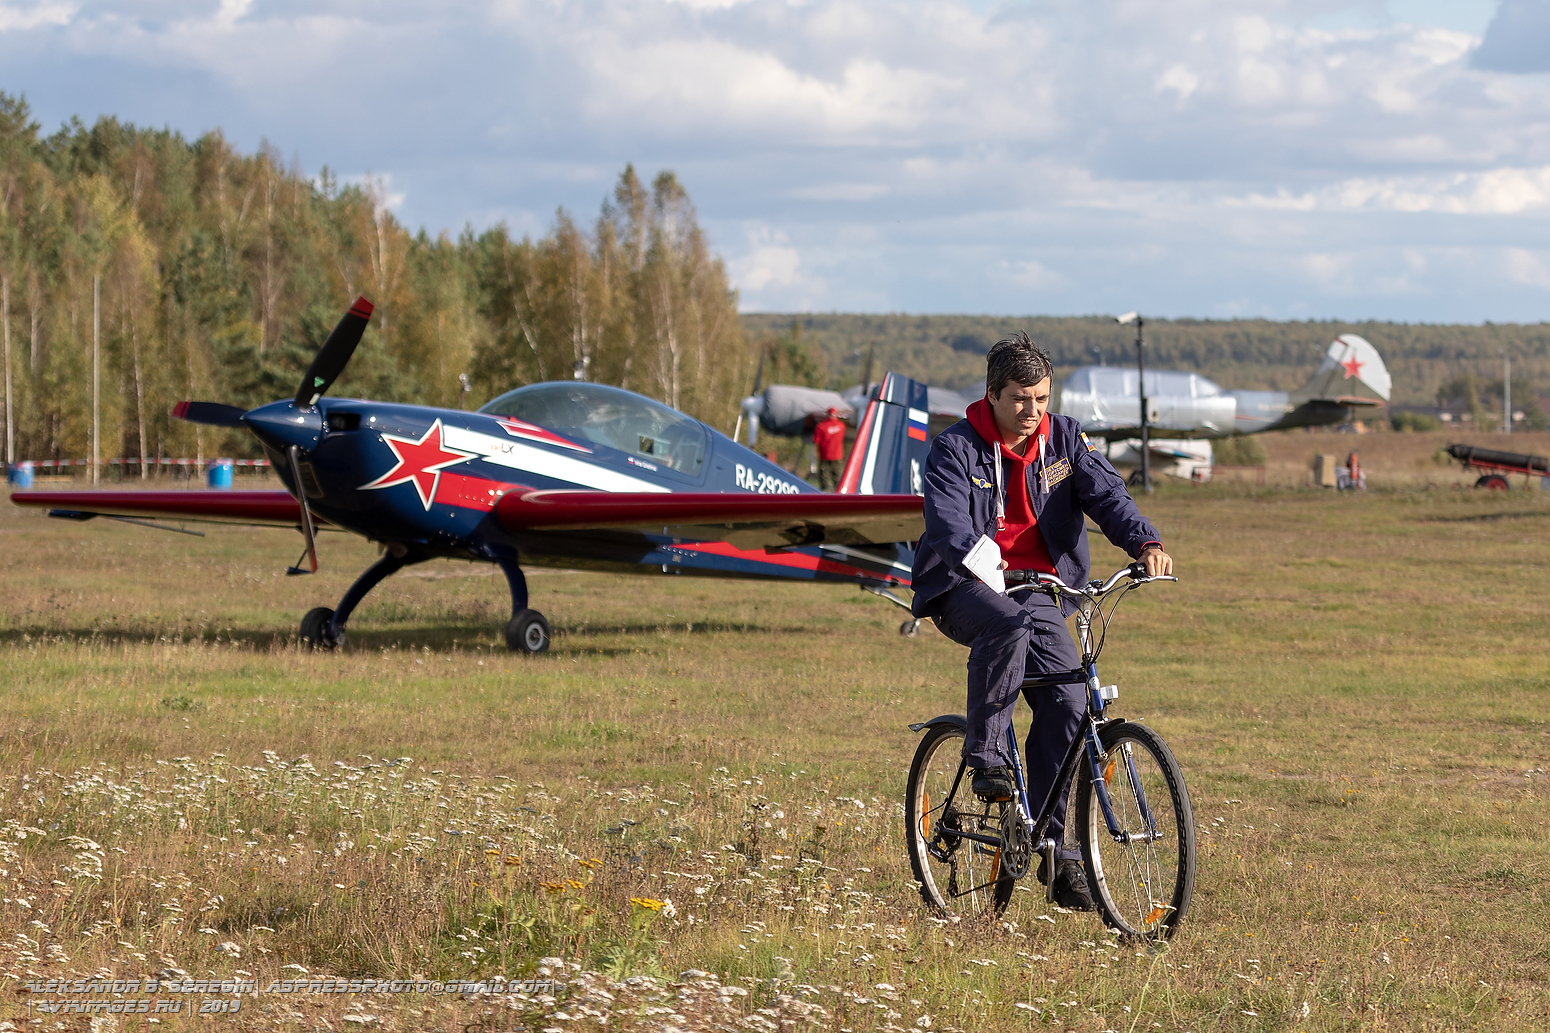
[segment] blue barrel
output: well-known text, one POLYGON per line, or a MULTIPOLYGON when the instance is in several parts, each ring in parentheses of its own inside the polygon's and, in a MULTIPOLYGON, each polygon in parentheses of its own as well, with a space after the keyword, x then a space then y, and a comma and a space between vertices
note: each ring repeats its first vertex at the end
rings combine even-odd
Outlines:
POLYGON ((208 466, 206 473, 207 484, 209 488, 227 490, 231 489, 233 485, 233 460, 229 458, 214 459, 208 466))
POLYGON ((8 469, 8 481, 10 485, 18 489, 31 489, 34 485, 34 465, 32 461, 23 461, 11 465, 8 469))

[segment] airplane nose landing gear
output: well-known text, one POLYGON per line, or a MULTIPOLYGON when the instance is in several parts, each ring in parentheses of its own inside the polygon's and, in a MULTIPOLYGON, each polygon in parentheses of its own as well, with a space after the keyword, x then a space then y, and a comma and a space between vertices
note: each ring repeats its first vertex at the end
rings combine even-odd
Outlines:
POLYGON ((529 654, 545 652, 548 648, 551 640, 551 629, 545 617, 538 611, 524 608, 516 613, 506 627, 506 640, 510 651, 529 654))

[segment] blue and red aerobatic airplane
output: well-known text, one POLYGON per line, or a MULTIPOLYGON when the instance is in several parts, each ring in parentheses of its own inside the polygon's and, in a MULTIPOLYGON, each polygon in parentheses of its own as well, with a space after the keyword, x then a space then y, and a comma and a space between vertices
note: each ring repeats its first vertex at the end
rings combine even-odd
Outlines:
POLYGON ((892 589, 909 586, 913 542, 922 533, 921 480, 927 449, 926 387, 889 373, 865 412, 838 494, 825 494, 706 425, 651 399, 617 388, 585 382, 539 383, 504 393, 475 412, 325 397, 363 336, 374 306, 360 297, 323 343, 294 397, 248 410, 212 402, 180 402, 173 414, 190 422, 251 430, 288 491, 23 491, 10 496, 17 505, 46 507, 54 517, 83 520, 104 516, 144 523, 150 518, 294 527, 305 536, 305 551, 290 575, 317 571, 315 528, 349 531, 382 545, 383 555, 354 582, 335 608, 313 608, 301 621, 301 641, 318 649, 342 646, 349 615, 376 584, 408 565, 440 557, 495 563, 506 573, 513 603, 505 639, 514 652, 546 651, 552 637, 547 619, 531 607, 523 566, 743 578, 788 578, 857 584, 907 608, 892 589))

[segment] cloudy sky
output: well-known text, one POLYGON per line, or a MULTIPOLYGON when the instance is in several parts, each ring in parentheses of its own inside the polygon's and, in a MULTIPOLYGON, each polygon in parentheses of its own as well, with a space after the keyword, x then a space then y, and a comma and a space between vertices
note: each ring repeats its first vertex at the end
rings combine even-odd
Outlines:
POLYGON ((0 0, 0 90, 25 94, 45 127, 105 114, 194 135, 219 126, 244 150, 266 139, 306 169, 387 176, 402 219, 433 231, 506 222, 519 232, 542 233, 561 204, 589 220, 625 163, 679 173, 741 291, 743 309, 1068 314, 1138 310, 1158 316, 1384 319, 1435 322, 1550 320, 1550 0, 542 0, 465 0, 457 4, 370 0, 0 0))

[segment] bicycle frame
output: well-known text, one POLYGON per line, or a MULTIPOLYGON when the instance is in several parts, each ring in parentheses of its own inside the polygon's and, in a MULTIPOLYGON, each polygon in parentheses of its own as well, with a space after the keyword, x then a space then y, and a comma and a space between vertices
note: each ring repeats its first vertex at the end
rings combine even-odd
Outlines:
MULTIPOLYGON (((1029 829, 1034 849, 1045 856, 1049 872, 1053 872, 1057 843, 1046 835, 1062 795, 1069 790, 1084 752, 1102 812, 1111 836, 1120 845, 1161 839, 1130 753, 1125 751, 1125 770, 1136 799, 1145 831, 1126 834, 1115 815, 1103 771, 1105 756, 1098 733, 1106 725, 1120 719, 1105 717, 1107 703, 1096 665, 1097 656, 1092 639, 1092 618, 1104 595, 1116 579, 1112 580, 1094 593, 1064 589, 1079 600, 1075 614, 1082 659, 1082 668, 1025 678, 1019 691, 1083 683, 1087 691, 1087 707, 1081 734, 1074 737, 1046 799, 1034 819, 1015 727, 1009 724, 1006 734, 1006 747, 1015 783, 1014 803, 1023 826, 1029 829)), ((961 829, 952 829, 953 836, 1000 848, 1003 844, 1002 837, 961 829)), ((949 797, 956 797, 966 769, 966 761, 961 763, 949 797)), ((1046 891, 1047 899, 1053 900, 1054 878, 1049 879, 1046 891)), ((1014 586, 1012 590, 1036 589, 1037 585, 1014 586)))

